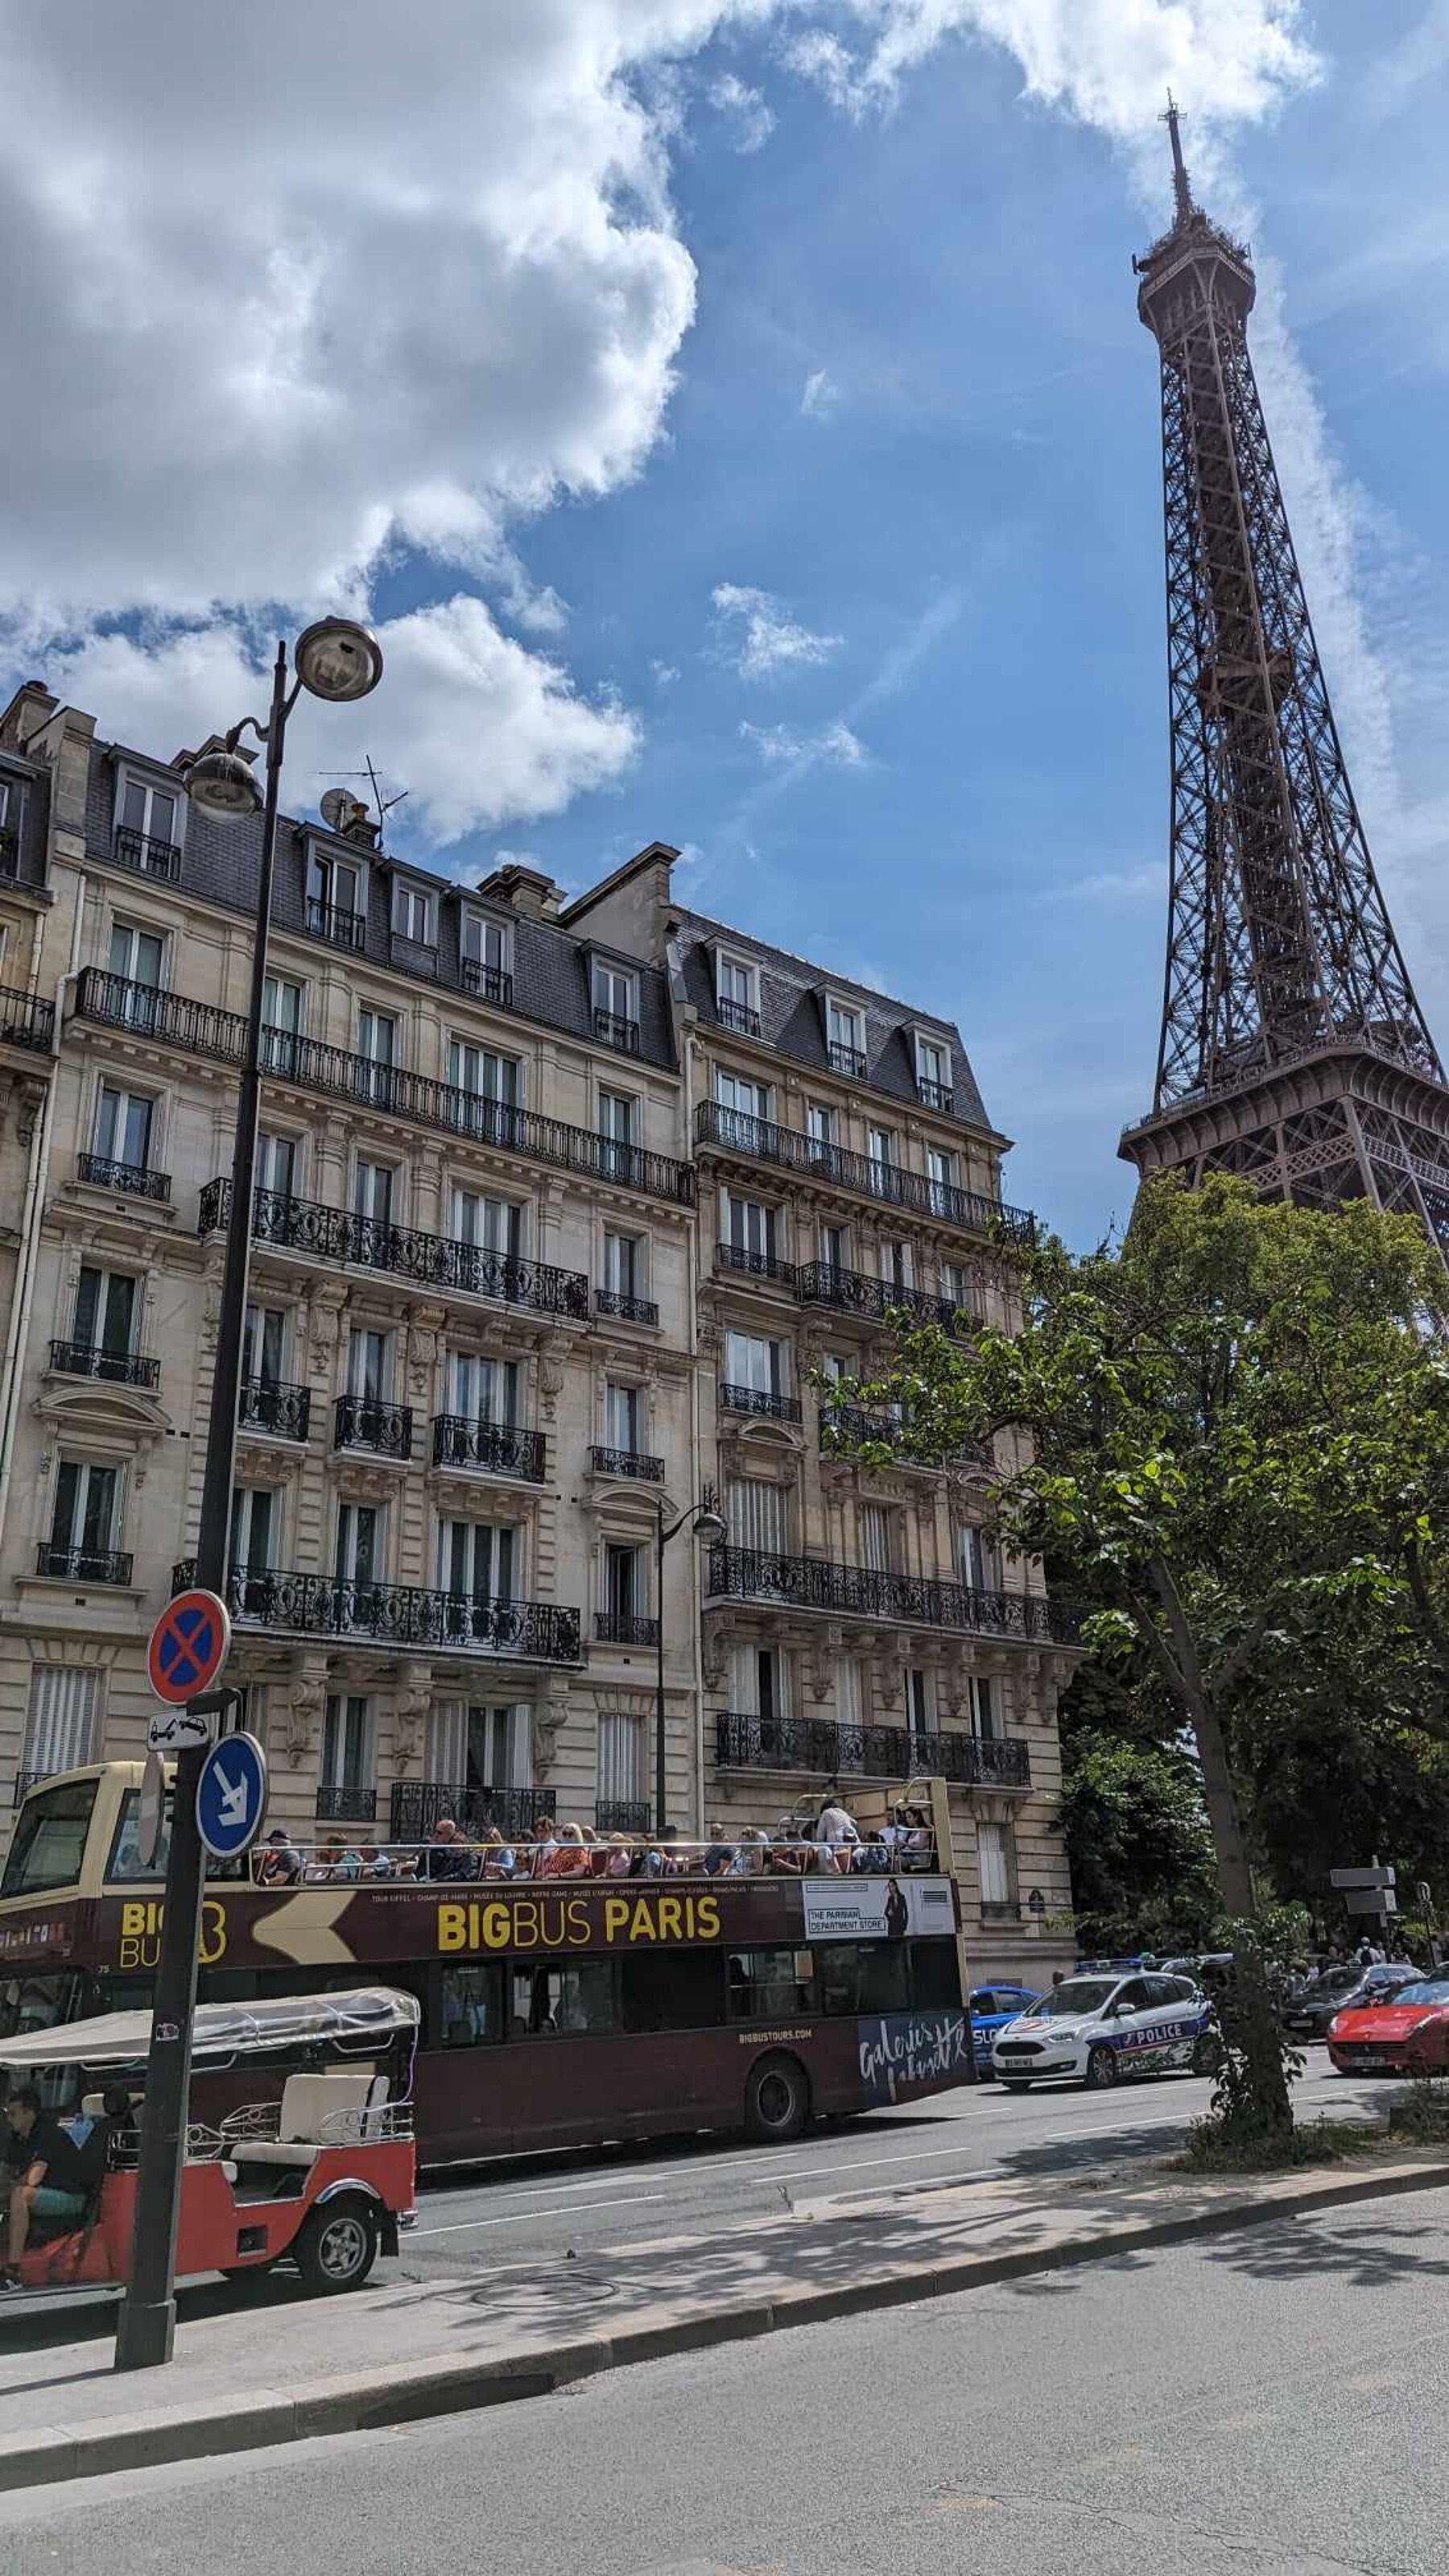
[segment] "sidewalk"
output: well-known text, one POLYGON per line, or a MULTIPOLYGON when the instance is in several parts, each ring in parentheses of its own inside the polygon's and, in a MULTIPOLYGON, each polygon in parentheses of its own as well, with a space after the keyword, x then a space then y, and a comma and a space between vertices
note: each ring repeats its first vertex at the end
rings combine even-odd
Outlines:
POLYGON ((451 2282, 409 2280, 406 2253, 379 2286, 341 2299, 307 2298, 279 2275, 243 2292, 194 2293, 168 2370, 119 2376, 111 2370, 111 2335, 17 2350, 24 2319, 0 2310, 0 2487, 10 2488, 390 2424, 543 2394, 565 2381, 641 2360, 969 2288, 988 2282, 1394 2193, 1449 2187, 1449 2160, 1426 2157, 1364 2159, 1309 2175, 1198 2181, 1110 2172, 1074 2179, 1062 2197, 1044 2202, 1019 2182, 996 2181, 808 2203, 775 2219, 592 2253, 587 2259, 497 2265, 490 2260, 451 2282))

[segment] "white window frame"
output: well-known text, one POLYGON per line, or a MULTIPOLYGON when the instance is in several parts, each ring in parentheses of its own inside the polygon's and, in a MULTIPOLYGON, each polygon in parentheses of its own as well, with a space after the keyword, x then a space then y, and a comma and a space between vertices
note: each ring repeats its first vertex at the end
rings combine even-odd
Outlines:
POLYGON ((626 1228, 610 1225, 602 1228, 601 1245, 601 1285, 607 1293, 642 1301, 649 1297, 649 1237, 626 1228), (631 1284, 626 1287, 621 1284, 620 1273, 627 1266, 632 1273, 631 1284), (627 1264, 610 1249, 615 1246, 628 1248, 627 1264))
POLYGON ((792 1345, 779 1336, 756 1334, 731 1326, 726 1329, 724 1352, 724 1381, 729 1385, 784 1399, 792 1393, 792 1345), (757 1385, 754 1373, 761 1364, 755 1355, 761 1352, 765 1354, 763 1365, 767 1383, 757 1385), (745 1373, 739 1373, 733 1365, 734 1356, 745 1358, 745 1373))
POLYGON ((839 1046, 863 1057, 866 1053, 866 1013, 863 1005, 828 989, 825 994, 825 1017, 827 1053, 832 1046, 839 1046), (837 1021, 847 1023, 854 1034, 847 1035, 835 1025, 837 1021))
POLYGON ((951 1050, 945 1039, 935 1033, 918 1029, 914 1031, 915 1074, 918 1085, 922 1082, 950 1093, 954 1090, 951 1050), (931 1071, 926 1060, 928 1056, 934 1058, 938 1070, 931 1071))
POLYGON ((124 823, 124 812, 128 788, 134 783, 144 794, 146 821, 141 827, 143 839, 161 840, 179 853, 184 850, 188 810, 188 801, 180 779, 174 772, 161 777, 130 760, 117 765, 112 831, 138 828, 124 823), (169 797, 174 801, 174 829, 163 837, 152 830, 153 803, 157 795, 169 797))
POLYGON ((354 1160, 352 1177, 351 1208, 353 1214, 372 1222, 391 1225, 399 1222, 398 1205, 401 1194, 398 1184, 403 1165, 385 1161, 377 1161, 366 1155, 357 1155, 354 1160), (384 1216, 377 1216, 372 1209, 362 1205, 364 1172, 371 1174, 384 1172, 389 1176, 388 1191, 388 1213, 384 1216))
POLYGON ((112 1554, 120 1552, 127 1502, 127 1476, 125 1464, 114 1459, 88 1457, 83 1453, 62 1451, 56 1456, 50 1491, 46 1545, 79 1553, 112 1554), (76 1532, 83 1526, 85 1498, 92 1472, 113 1476, 112 1505, 105 1537, 93 1551, 76 1532), (60 1538, 54 1533, 61 1472, 68 1464, 83 1470, 83 1480, 77 1483, 76 1504, 69 1538, 60 1538))
POLYGON ((315 840, 308 840, 306 894, 308 902, 316 902, 335 915, 366 920, 368 909, 368 861, 354 848, 321 847, 315 840), (338 904, 335 879, 339 871, 351 871, 355 879, 354 900, 350 905, 338 904))
POLYGON ((165 1094, 144 1088, 133 1088, 127 1081, 109 1076, 104 1070, 98 1073, 90 1129, 92 1140, 91 1150, 97 1157, 150 1173, 164 1169, 162 1138, 165 1094), (117 1154, 112 1148, 103 1155, 99 1139, 105 1094, 109 1091, 126 1104, 145 1102, 151 1112, 147 1141, 147 1160, 132 1167, 127 1156, 117 1154))
POLYGON ((717 1008, 722 1001, 744 1008, 759 1016, 761 1008, 760 995, 760 972, 758 962, 721 946, 715 952, 715 995, 717 1008), (743 976, 746 988, 744 995, 726 992, 725 985, 727 976, 743 976))
POLYGON ((343 1498, 336 1504, 333 1559, 336 1581, 364 1588, 385 1584, 390 1579, 386 1571, 389 1536, 389 1508, 387 1504, 368 1501, 353 1501, 343 1498), (357 1516, 364 1512, 373 1513, 376 1539, 374 1569, 370 1576, 362 1577, 352 1570, 356 1564, 357 1516), (348 1532, 349 1541, 346 1554, 351 1563, 344 1569, 343 1530, 348 1532))
POLYGON ((639 1021, 639 979, 638 970, 596 953, 590 959, 590 989, 591 1009, 637 1025, 639 1021), (622 991, 627 1007, 620 1011, 615 986, 622 991), (600 978, 605 980, 610 997, 600 998, 600 978))
POLYGON ((106 1315, 111 1282, 123 1280, 129 1282, 133 1291, 128 1339, 120 1356, 135 1356, 142 1348, 142 1324, 145 1311, 147 1274, 114 1267, 105 1253, 98 1253, 94 1259, 82 1259, 71 1303, 71 1339, 76 1345, 104 1351, 107 1347, 104 1338, 106 1315), (84 1344, 79 1328, 82 1278, 87 1271, 93 1272, 99 1280, 95 1316, 96 1337, 84 1344))
POLYGON ((650 1795, 649 1770, 650 1750, 647 1718, 637 1712, 605 1708, 598 1710, 596 1750, 596 1807, 628 1804, 648 1806, 650 1795))
POLYGON ((643 1391, 636 1383, 607 1377, 602 1386, 602 1409, 603 1445, 633 1457, 647 1451, 647 1425, 643 1391), (620 1427, 627 1431, 627 1438, 615 1436, 620 1427))
POLYGON ((294 1309, 288 1304, 273 1303, 264 1296, 249 1294, 244 1314, 242 1341, 242 1384, 279 1385, 287 1383, 287 1367, 295 1330, 294 1309), (267 1337, 267 1323, 274 1316, 279 1322, 276 1379, 269 1381, 260 1365, 267 1337), (247 1360, 249 1351, 253 1365, 248 1369, 247 1360))
POLYGON ((349 1328, 344 1365, 344 1391, 352 1398, 384 1406, 391 1405, 396 1378, 396 1336, 389 1327, 357 1320, 349 1328), (371 1388, 367 1382, 367 1357, 375 1344, 376 1386, 371 1388))
POLYGON ((750 1196, 730 1187, 722 1187, 720 1208, 721 1240, 728 1247, 750 1253, 772 1261, 778 1258, 782 1212, 774 1203, 750 1196))
POLYGON ((450 1028, 447 1039, 447 1086, 470 1100, 486 1101, 503 1108, 520 1109, 524 1106, 524 1060, 468 1033, 450 1028), (460 1075, 486 1075, 489 1067, 501 1088, 489 1088, 487 1079, 459 1079, 460 1075), (508 1095, 507 1078, 512 1075, 512 1098, 508 1095))
POLYGON ((231 1519, 228 1543, 231 1564, 245 1568, 250 1574, 272 1570, 285 1559, 282 1539, 283 1489, 276 1487, 235 1482, 232 1491, 231 1519), (256 1501, 259 1496, 265 1496, 268 1552, 263 1564, 257 1567, 251 1566, 250 1549, 256 1501))
POLYGON ((982 1820, 977 1823, 976 1834, 978 1878, 981 1906, 1009 1906, 1013 1903, 1014 1869, 1014 1839, 1009 1823, 982 1820), (991 1854, 992 1866, 988 1873, 987 1854, 991 1854), (992 1892, 988 1892, 988 1875, 992 1883, 992 1892))
POLYGON ((268 1127, 258 1129, 255 1162, 254 1185, 280 1197, 301 1198, 304 1194, 299 1185, 306 1136, 268 1127), (289 1151, 291 1159, 290 1186, 285 1189, 279 1188, 276 1176, 276 1160, 279 1150, 289 1151))
POLYGON ((106 953, 107 972, 149 994, 166 990, 171 936, 165 927, 119 912, 112 913, 106 953), (156 941, 159 951, 155 985, 149 984, 135 972, 135 943, 142 938, 156 941), (131 951, 130 963, 124 970, 113 963, 115 944, 118 933, 128 941, 131 951))
POLYGON ((461 911, 459 931, 459 954, 461 962, 473 964, 511 979, 513 970, 513 922, 472 905, 464 905, 461 911), (496 939, 499 950, 498 958, 490 961, 487 952, 490 939, 496 939), (476 934, 478 944, 477 954, 470 946, 470 939, 476 934))
POLYGON ((389 917, 391 935, 407 940, 412 946, 436 946, 437 890, 404 874, 396 873, 393 880, 389 917), (423 927, 420 932, 399 916, 411 912, 414 907, 420 907, 423 927))
POLYGON ((263 1027, 272 1029, 283 1035, 299 1037, 305 1033, 307 987, 304 981, 273 969, 264 980, 263 1027), (272 1018, 271 1008, 274 1001, 281 1001, 285 1010, 290 1003, 295 1015, 290 1021, 285 1017, 272 1018))
POLYGON ((342 1689, 327 1691, 318 1755, 318 1787, 338 1789, 353 1785, 362 1790, 376 1787, 377 1733, 372 1694, 342 1689), (352 1710, 361 1704, 360 1755, 357 1779, 349 1783, 346 1772, 346 1736, 352 1721, 352 1710), (334 1758, 329 1762, 329 1748, 334 1758))
POLYGON ((733 1067, 716 1062, 711 1067, 711 1095, 714 1103, 732 1115, 751 1117, 762 1123, 769 1123, 771 1116, 771 1087, 754 1076, 738 1073, 733 1067), (726 1084, 747 1090, 753 1097, 753 1105, 745 1109, 736 1100, 724 1098, 721 1086, 726 1084))
POLYGON ((517 1200, 467 1181, 453 1179, 448 1192, 449 1239, 500 1258, 520 1260, 526 1258, 527 1222, 530 1202, 517 1200), (487 1211, 502 1210, 504 1242, 489 1242, 488 1233, 494 1229, 487 1211), (482 1230, 478 1230, 478 1219, 471 1220, 476 1230, 470 1233, 465 1224, 463 1209, 470 1205, 482 1213, 482 1230), (516 1233, 516 1244, 506 1239, 516 1233))

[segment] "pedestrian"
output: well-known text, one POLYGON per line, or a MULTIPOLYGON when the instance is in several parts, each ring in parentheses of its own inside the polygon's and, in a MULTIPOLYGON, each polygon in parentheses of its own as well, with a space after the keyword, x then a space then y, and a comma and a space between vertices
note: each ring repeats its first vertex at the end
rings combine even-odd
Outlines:
POLYGON ((84 2153, 60 2122, 44 2112, 39 2091, 30 2086, 20 2088, 6 2103, 6 2116, 17 2143, 14 2168, 20 2172, 10 2191, 6 2253, 0 2286, 10 2291, 20 2288, 19 2268, 34 2217, 78 2221, 85 2213, 93 2179, 84 2153))

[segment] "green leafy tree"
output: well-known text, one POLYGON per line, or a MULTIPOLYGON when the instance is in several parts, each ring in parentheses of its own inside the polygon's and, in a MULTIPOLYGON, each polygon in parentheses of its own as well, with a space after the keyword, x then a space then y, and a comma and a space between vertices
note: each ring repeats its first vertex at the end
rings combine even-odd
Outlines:
POLYGON ((1063 1787, 1059 1813, 1070 1860, 1074 1906, 1083 1949, 1112 1953, 1144 1944, 1161 1953, 1206 1945, 1217 1906, 1211 1839, 1192 1765, 1179 1748, 1127 1740, 1091 1727, 1063 1727, 1063 1787))
MULTIPOLYGON (((946 1461, 986 1435, 1022 1434, 995 1493, 995 1523, 1011 1552, 1049 1557, 1096 1608, 1085 1629, 1090 1647, 1145 1656, 1195 1751, 1224 1915, 1250 1926, 1256 1911, 1251 1859, 1229 1752, 1229 1714, 1251 1681, 1337 1620, 1392 1610, 1443 1660, 1437 1576, 1449 1514, 1449 1363, 1426 1325, 1443 1277, 1417 1227, 1360 1205, 1333 1215, 1260 1200, 1245 1183, 1218 1175, 1194 1192, 1167 1178, 1143 1188, 1126 1239, 1081 1257, 1050 1240, 1021 1259, 1021 1328, 987 1332, 966 1352, 941 1331, 897 1316, 893 1366, 859 1398, 898 1409, 913 1453, 946 1461)), ((1255 1945, 1245 1932, 1229 2051, 1243 2062, 1233 2102, 1264 2131, 1292 2127, 1286 2076, 1255 1945)), ((886 1463, 891 1439, 864 1442, 862 1455, 886 1463)))

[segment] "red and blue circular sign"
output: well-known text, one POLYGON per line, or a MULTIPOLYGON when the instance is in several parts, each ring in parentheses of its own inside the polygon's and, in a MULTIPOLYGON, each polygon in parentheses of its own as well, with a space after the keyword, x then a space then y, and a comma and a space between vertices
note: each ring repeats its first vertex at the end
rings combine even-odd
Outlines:
POLYGON ((181 1705, 209 1688, 226 1661, 231 1639, 230 1617, 224 1602, 217 1595, 202 1589, 190 1589, 177 1595, 159 1616, 152 1631, 148 1652, 148 1676, 152 1690, 165 1704, 181 1705))

